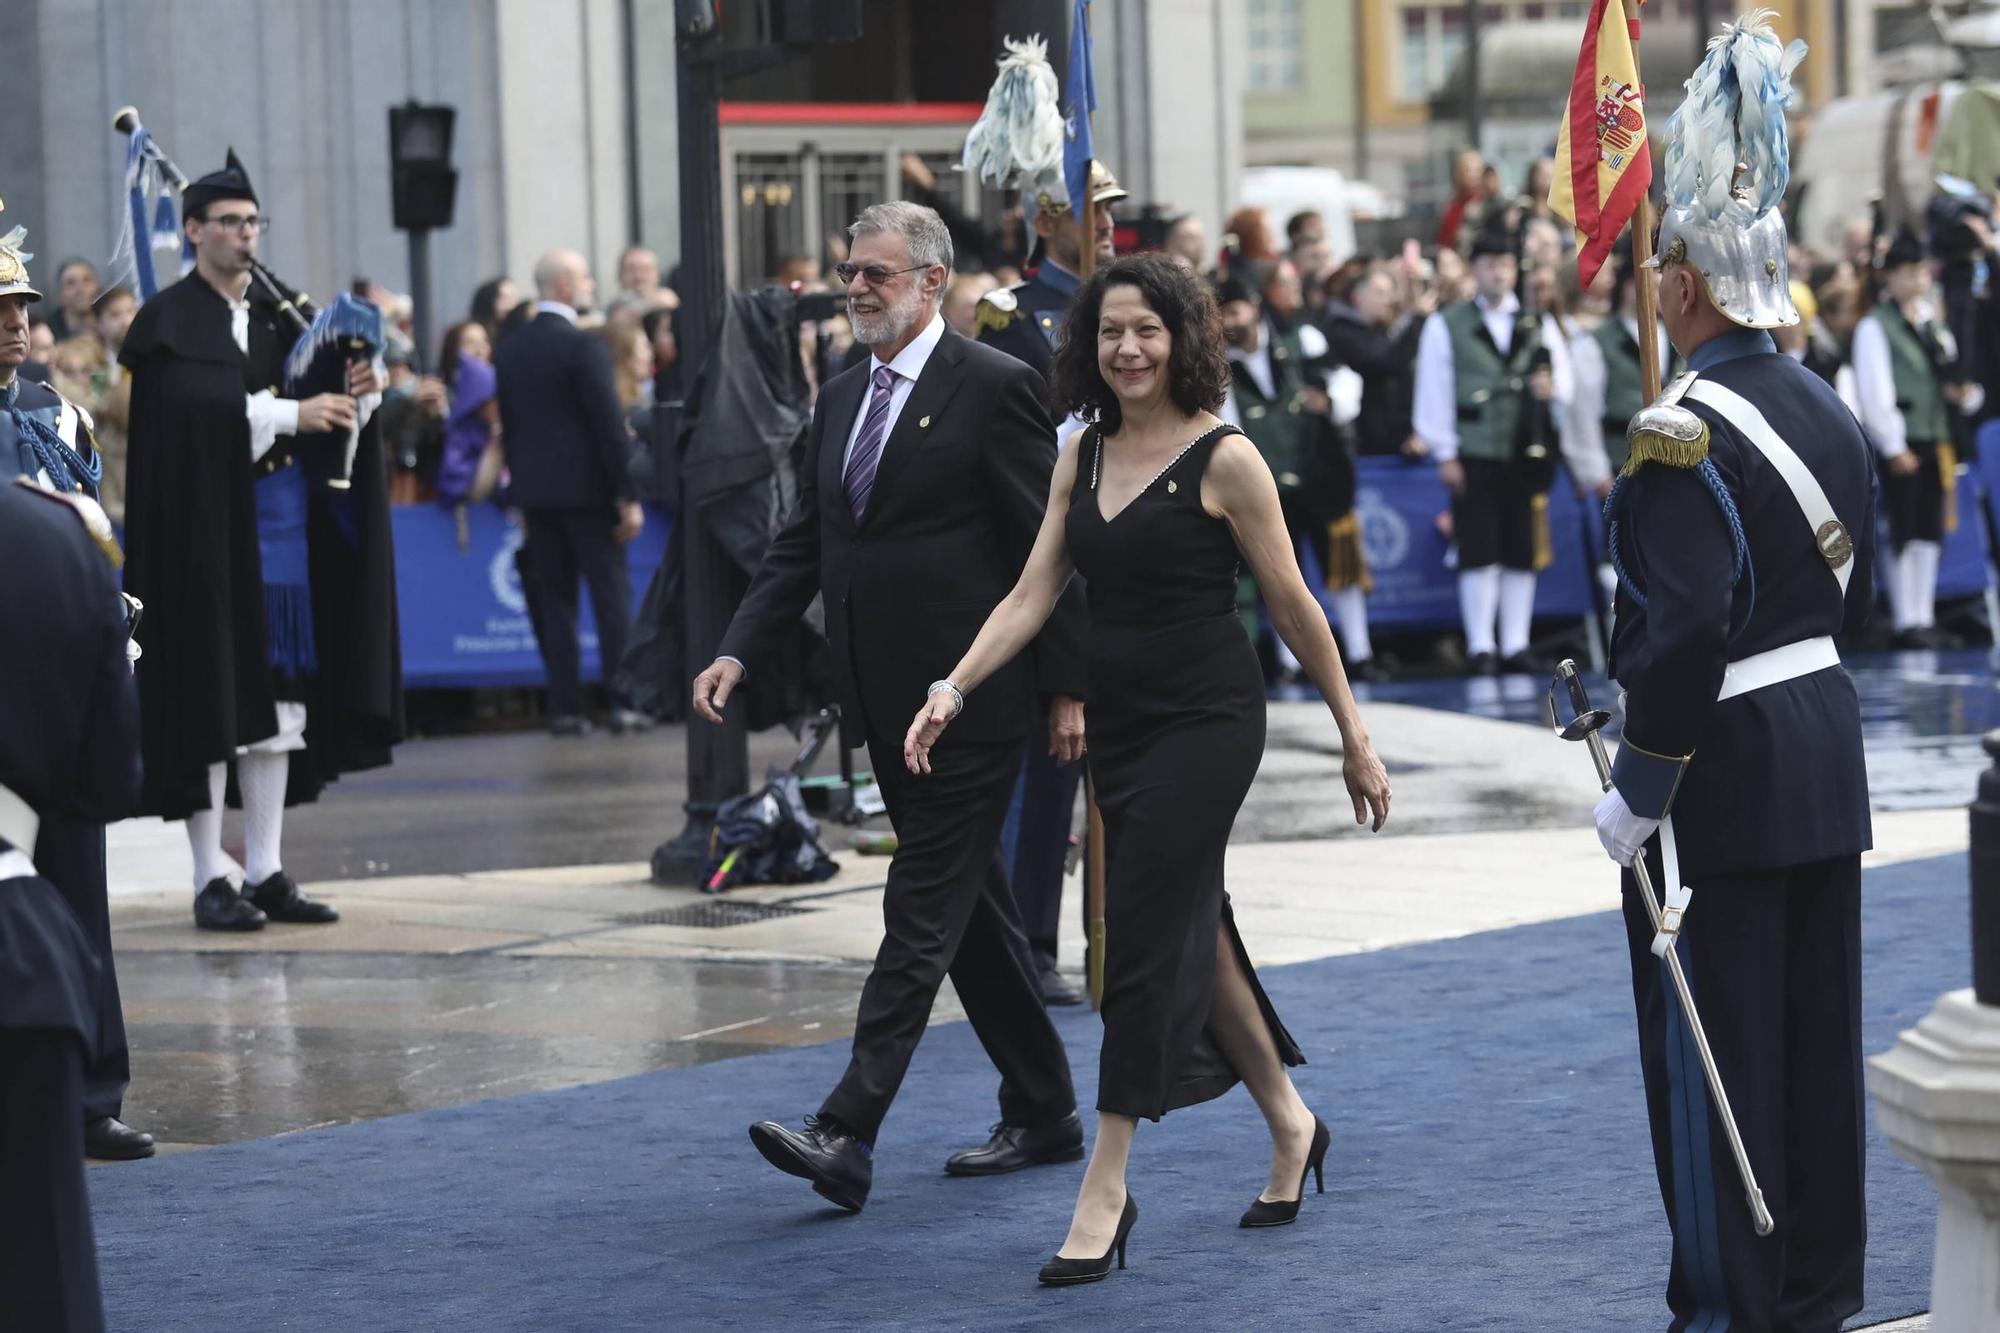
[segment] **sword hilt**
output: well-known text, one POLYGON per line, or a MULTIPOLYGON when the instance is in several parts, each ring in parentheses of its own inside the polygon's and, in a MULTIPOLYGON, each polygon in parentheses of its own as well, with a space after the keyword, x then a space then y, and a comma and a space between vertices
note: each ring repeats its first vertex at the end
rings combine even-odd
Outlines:
POLYGON ((1547 702, 1550 723, 1563 740, 1586 742, 1597 771, 1601 789, 1608 791, 1612 785, 1610 760, 1600 734, 1602 727, 1611 720, 1609 712, 1591 707, 1586 688, 1573 659, 1563 659, 1559 664, 1551 684, 1547 702), (1574 715, 1568 724, 1562 723, 1557 709, 1556 690, 1559 685, 1566 688, 1574 715))

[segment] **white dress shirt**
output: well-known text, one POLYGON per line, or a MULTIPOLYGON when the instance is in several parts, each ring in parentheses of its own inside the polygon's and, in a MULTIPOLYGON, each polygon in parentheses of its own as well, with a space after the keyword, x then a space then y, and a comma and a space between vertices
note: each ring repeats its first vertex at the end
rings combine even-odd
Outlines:
POLYGON ((840 475, 843 479, 874 397, 873 381, 876 372, 885 365, 895 374, 887 416, 883 424, 882 441, 885 445, 921 373, 943 336, 945 325, 941 315, 934 315, 929 324, 887 364, 871 354, 867 384, 845 447, 840 475))
POLYGON ((1857 416, 1881 457, 1886 460, 1907 452, 1906 426, 1897 402, 1890 346, 1879 316, 1872 311, 1857 323, 1853 334, 1851 355, 1857 416))
MULTIPOLYGON (((1574 398, 1568 415, 1569 427, 1564 433, 1565 455, 1578 484, 1593 489, 1609 477, 1609 460, 1602 431, 1608 385, 1608 370, 1600 344, 1593 335, 1581 334, 1570 345, 1574 391, 1574 398)), ((1663 374, 1670 361, 1671 347, 1664 328, 1656 326, 1660 364, 1663 374)), ((1622 314, 1618 318, 1636 345, 1639 335, 1637 317, 1622 314)))
MULTIPOLYGON (((1420 337, 1414 381, 1413 427, 1437 462, 1453 461, 1458 456, 1457 399, 1450 333, 1441 310, 1430 316, 1420 337)), ((1542 315, 1542 339, 1549 352, 1554 394, 1551 406, 1559 421, 1574 399, 1574 386, 1566 339, 1553 319, 1542 315)), ((1510 352, 1513 328, 1520 307, 1517 297, 1509 292, 1499 303, 1489 304, 1482 297, 1476 301, 1482 319, 1503 357, 1510 352)))
POLYGON ((539 300, 535 307, 535 314, 552 313, 561 316, 574 326, 579 322, 578 312, 571 306, 565 303, 551 300, 539 300))
MULTIPOLYGON (((246 396, 246 414, 251 430, 251 457, 253 462, 260 460, 273 447, 280 436, 296 434, 299 428, 299 401, 277 396, 272 390, 266 389, 246 396)), ((249 353, 249 305, 247 295, 242 299, 234 299, 222 294, 230 309, 232 338, 245 356, 249 353)), ((364 427, 381 402, 380 392, 357 398, 356 433, 364 427)), ((383 371, 378 359, 376 370, 379 377, 383 371)))

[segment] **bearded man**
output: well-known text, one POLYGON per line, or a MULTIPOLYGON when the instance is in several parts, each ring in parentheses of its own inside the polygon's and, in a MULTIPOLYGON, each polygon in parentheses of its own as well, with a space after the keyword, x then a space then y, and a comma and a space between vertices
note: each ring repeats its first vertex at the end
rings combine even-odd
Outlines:
POLYGON ((873 1145, 947 974, 1000 1077, 1000 1123, 990 1142, 951 1157, 950 1174, 994 1174, 1044 1162, 1080 1161, 1084 1143, 1064 1047, 1046 1012, 997 841, 1032 725, 1034 681, 1058 677, 1067 666, 1043 658, 1082 638, 1075 625, 1050 630, 968 701, 924 778, 909 775, 901 751, 908 715, 925 700, 939 663, 955 663, 1017 580, 1042 521, 1057 451, 1041 378, 1022 361, 952 332, 938 313, 954 255, 948 230, 933 209, 899 201, 866 208, 851 228, 850 260, 837 266, 858 342, 870 348, 869 360, 828 381, 818 399, 796 511, 772 544, 723 641, 721 656, 694 681, 694 710, 713 723, 745 674, 769 669, 814 597, 822 595, 847 744, 865 743, 900 842, 884 890, 885 937, 860 999, 849 1069, 801 1132, 767 1120, 750 1127, 751 1139, 770 1162, 842 1207, 859 1212, 871 1189, 873 1145))

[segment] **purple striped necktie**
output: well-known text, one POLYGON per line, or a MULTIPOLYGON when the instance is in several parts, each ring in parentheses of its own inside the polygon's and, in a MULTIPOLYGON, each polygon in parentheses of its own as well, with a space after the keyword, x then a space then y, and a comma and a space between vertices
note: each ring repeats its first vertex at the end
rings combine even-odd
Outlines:
POLYGON ((872 377, 874 388, 860 432, 847 465, 844 484, 853 517, 858 523, 865 512, 876 477, 897 375, 889 367, 881 366, 875 370, 872 377))

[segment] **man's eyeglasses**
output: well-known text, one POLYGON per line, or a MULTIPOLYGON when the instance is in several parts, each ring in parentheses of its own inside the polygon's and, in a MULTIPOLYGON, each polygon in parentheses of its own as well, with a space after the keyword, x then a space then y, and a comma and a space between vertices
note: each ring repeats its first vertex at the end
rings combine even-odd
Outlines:
POLYGON ((231 213, 217 216, 209 216, 205 221, 240 235, 251 234, 261 234, 269 230, 271 221, 268 215, 244 215, 231 213))
POLYGON ((890 277, 931 267, 928 265, 914 265, 907 268, 891 270, 879 264, 857 266, 847 261, 834 265, 833 272, 843 286, 850 285, 857 276, 861 276, 870 287, 878 287, 884 284, 890 277))

